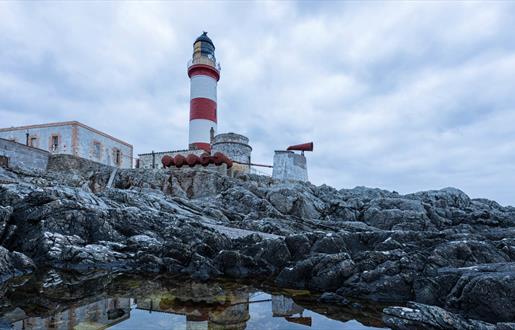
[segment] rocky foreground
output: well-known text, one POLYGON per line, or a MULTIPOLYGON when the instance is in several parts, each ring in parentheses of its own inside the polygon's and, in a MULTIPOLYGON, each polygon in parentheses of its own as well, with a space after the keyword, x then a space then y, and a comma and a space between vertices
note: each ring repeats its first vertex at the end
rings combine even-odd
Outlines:
MULTIPOLYGON (((515 302, 515 208, 501 206, 493 201, 471 198, 454 188, 403 195, 393 192, 362 187, 338 190, 324 185, 318 187, 307 183, 277 182, 267 177, 250 175, 230 179, 209 171, 119 170, 113 175, 112 168, 80 164, 74 167, 52 166, 47 173, 31 173, 0 170, 0 277, 2 281, 46 267, 68 270, 110 269, 129 272, 187 274, 198 281, 221 277, 265 279, 282 288, 307 289, 323 293, 321 300, 344 304, 349 297, 401 305, 383 310, 384 324, 395 329, 515 329, 515 302)), ((67 164, 74 159, 64 159, 62 163, 67 164)))

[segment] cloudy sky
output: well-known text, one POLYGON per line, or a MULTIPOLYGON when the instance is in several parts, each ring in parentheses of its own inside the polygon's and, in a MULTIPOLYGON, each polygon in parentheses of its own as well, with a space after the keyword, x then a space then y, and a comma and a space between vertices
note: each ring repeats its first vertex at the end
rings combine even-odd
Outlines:
POLYGON ((515 203, 515 2, 267 2, 152 2, 70 3, 0 2, 0 127, 70 120, 77 120, 132 143, 136 153, 183 148, 188 144, 189 80, 186 73, 186 63, 192 53, 192 42, 205 29, 216 45, 216 54, 223 67, 218 92, 219 132, 235 131, 246 135, 252 140, 254 162, 272 164, 273 150, 302 142, 315 141, 315 151, 307 155, 311 182, 318 184, 325 183, 342 189, 362 185, 397 191, 401 193, 455 186, 472 196, 494 199, 505 205, 515 203))

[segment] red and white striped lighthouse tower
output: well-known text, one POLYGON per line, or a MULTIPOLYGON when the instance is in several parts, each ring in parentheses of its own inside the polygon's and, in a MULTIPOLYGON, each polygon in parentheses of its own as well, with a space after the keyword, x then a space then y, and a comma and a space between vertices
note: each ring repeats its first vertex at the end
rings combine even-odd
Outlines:
POLYGON ((220 77, 220 67, 215 58, 215 46, 205 31, 202 35, 197 38, 193 45, 193 54, 192 58, 188 63, 188 73, 191 82, 190 99, 189 143, 189 149, 202 149, 208 151, 211 149, 211 138, 216 134, 217 126, 217 83, 220 77))

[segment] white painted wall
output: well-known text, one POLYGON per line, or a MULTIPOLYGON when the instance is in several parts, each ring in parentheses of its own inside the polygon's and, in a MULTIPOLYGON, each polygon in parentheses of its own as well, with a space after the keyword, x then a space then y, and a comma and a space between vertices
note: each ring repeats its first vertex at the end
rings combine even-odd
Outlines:
POLYGON ((190 91, 190 99, 199 98, 206 98, 210 99, 215 102, 217 102, 217 81, 213 78, 208 76, 202 75, 196 75, 191 78, 190 91))
POLYGON ((189 144, 200 142, 203 143, 210 143, 210 130, 213 126, 215 135, 217 130, 217 124, 211 120, 201 119, 196 119, 189 122, 189 144))
POLYGON ((274 179, 285 180, 308 181, 307 164, 305 156, 300 154, 296 154, 291 151, 275 151, 274 157, 273 172, 272 176, 274 179))
POLYGON ((26 133, 28 132, 31 137, 33 136, 37 138, 35 147, 52 153, 73 154, 72 145, 72 125, 65 125, 63 126, 37 128, 32 128, 20 130, 15 129, 10 131, 4 131, 0 132, 0 138, 11 140, 14 139, 17 143, 26 144, 26 133), (51 150, 50 145, 51 136, 55 134, 59 135, 59 144, 57 150, 51 150))
POLYGON ((99 134, 81 126, 78 126, 78 136, 77 155, 83 158, 88 159, 112 166, 116 166, 114 156, 114 150, 115 148, 121 151, 121 163, 118 167, 125 168, 132 168, 132 148, 110 138, 99 134), (100 143, 100 158, 97 158, 94 152, 94 143, 96 142, 100 143))

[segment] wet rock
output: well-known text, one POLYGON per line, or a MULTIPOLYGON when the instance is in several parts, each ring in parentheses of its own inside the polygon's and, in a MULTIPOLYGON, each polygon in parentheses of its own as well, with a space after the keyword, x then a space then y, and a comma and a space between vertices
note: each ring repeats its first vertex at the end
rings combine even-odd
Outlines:
POLYGON ((299 234, 295 235, 286 236, 285 241, 290 252, 290 254, 294 260, 299 260, 305 257, 310 252, 311 248, 311 243, 307 236, 303 234, 299 234))
POLYGON ((501 264, 492 264, 453 269, 443 269, 439 272, 444 275, 453 274, 459 274, 459 277, 451 291, 446 298, 446 306, 458 310, 463 310, 465 316, 474 317, 493 322, 497 322, 502 321, 506 322, 515 320, 515 263, 503 263, 501 264))
POLYGON ((395 330, 433 329, 436 330, 460 330, 464 329, 475 330, 497 330, 496 325, 476 320, 467 319, 459 315, 447 311, 439 307, 426 305, 412 302, 408 302, 407 307, 391 307, 383 309, 383 320, 385 324, 395 330))
POLYGON ((36 269, 36 267, 32 260, 25 255, 21 253, 17 252, 11 252, 4 248, 5 247, 0 246, 0 280, 4 281, 9 278, 20 275, 30 273, 36 269))
POLYGON ((492 263, 507 262, 511 260, 507 255, 497 248, 490 242, 464 238, 459 240, 454 240, 440 244, 434 249, 428 259, 432 263, 438 266, 464 267, 486 263, 492 263))
POLYGON ((348 253, 339 253, 337 254, 316 254, 304 260, 299 261, 292 267, 287 267, 283 269, 276 279, 276 283, 281 286, 296 288, 305 288, 319 291, 331 289, 334 290, 341 286, 347 278, 353 274, 355 270, 355 265, 348 253))
POLYGON ((6 227, 7 227, 10 216, 12 213, 13 208, 9 206, 3 207, 4 206, 0 206, 0 237, 2 237, 4 233, 6 227))
POLYGON ((222 250, 216 257, 214 261, 220 271, 224 274, 230 277, 239 278, 246 278, 250 276, 253 272, 256 267, 256 263, 252 258, 242 254, 237 251, 232 251, 222 250))

